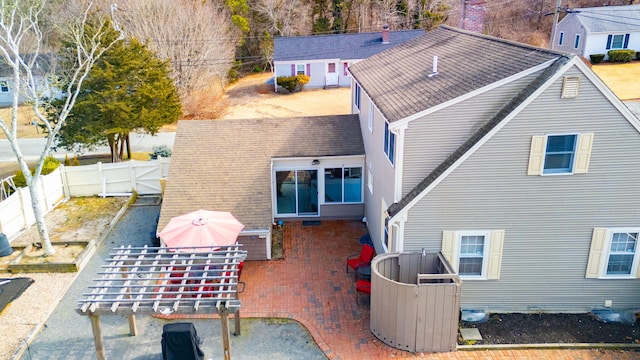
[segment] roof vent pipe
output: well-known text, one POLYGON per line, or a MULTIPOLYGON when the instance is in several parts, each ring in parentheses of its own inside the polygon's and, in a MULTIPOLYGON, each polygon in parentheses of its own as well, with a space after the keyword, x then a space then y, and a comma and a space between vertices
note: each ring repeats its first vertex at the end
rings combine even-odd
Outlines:
POLYGON ((390 36, 389 27, 388 25, 384 25, 382 29, 382 42, 383 44, 387 44, 390 43, 390 36))
POLYGON ((438 56, 434 56, 433 58, 433 62, 432 73, 429 75, 427 76, 430 78, 438 74, 438 56))

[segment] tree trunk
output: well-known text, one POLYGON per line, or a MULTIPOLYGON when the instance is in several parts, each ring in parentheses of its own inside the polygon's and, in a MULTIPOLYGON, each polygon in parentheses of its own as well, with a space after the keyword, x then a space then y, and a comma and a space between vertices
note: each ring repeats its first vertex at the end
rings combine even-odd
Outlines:
POLYGON ((45 214, 46 210, 43 208, 44 202, 44 196, 41 184, 41 175, 36 177, 32 177, 28 184, 28 187, 31 198, 31 203, 39 236, 42 244, 45 255, 52 255, 56 252, 51 243, 45 220, 45 214))
POLYGON ((131 152, 130 139, 130 135, 128 132, 126 135, 125 142, 126 140, 126 145, 127 159, 131 160, 131 152))

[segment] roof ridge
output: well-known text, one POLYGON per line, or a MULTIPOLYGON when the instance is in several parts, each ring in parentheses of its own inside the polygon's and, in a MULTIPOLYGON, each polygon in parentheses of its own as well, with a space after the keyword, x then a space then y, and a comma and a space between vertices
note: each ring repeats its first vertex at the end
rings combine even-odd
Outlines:
MULTIPOLYGON (((323 37, 344 36, 349 35, 360 35, 381 34, 383 29, 378 30, 380 31, 358 32, 341 33, 321 34, 298 35, 286 36, 277 36, 273 39, 282 38, 299 38, 312 37, 316 38, 323 37)), ((390 34, 397 33, 421 32, 425 32, 425 29, 405 29, 403 30, 390 30, 390 34)))
POLYGON ((533 50, 555 55, 559 55, 564 56, 570 53, 544 48, 522 43, 489 35, 479 33, 471 31, 453 27, 446 25, 440 25, 439 28, 479 38, 490 41, 502 43, 506 44, 520 48, 533 50))
POLYGON ((404 208, 438 178, 458 160, 483 138, 496 126, 518 106, 528 98, 554 74, 569 61, 570 57, 564 56, 555 61, 533 80, 513 97, 468 139, 452 153, 398 202, 391 205, 387 211, 390 217, 396 214, 404 208))

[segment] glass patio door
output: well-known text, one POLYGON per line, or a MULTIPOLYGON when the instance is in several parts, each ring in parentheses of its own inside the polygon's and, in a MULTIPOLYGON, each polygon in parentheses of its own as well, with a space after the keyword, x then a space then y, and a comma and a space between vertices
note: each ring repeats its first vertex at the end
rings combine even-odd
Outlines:
POLYGON ((278 215, 307 216, 314 216, 318 215, 318 183, 317 170, 292 170, 290 171, 276 171, 276 207, 278 215))

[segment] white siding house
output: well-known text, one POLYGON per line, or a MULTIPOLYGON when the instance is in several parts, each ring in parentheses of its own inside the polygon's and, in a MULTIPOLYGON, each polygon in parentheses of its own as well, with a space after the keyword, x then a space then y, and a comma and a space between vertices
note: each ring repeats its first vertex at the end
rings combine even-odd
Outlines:
POLYGON ((625 6, 610 6, 590 8, 570 9, 567 14, 558 24, 555 39, 552 39, 552 48, 554 49, 581 55, 587 58, 593 54, 607 54, 608 50, 623 49, 631 49, 640 52, 640 5, 627 5, 625 6))

